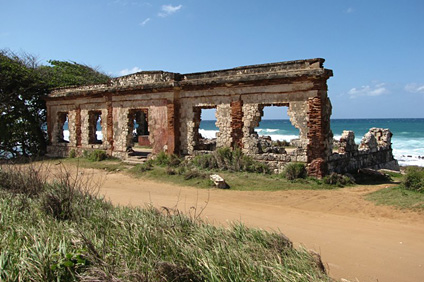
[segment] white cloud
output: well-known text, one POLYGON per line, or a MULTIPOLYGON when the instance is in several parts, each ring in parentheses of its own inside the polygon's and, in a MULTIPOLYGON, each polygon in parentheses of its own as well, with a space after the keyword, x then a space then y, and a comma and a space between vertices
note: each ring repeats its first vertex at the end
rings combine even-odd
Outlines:
POLYGON ((350 14, 351 13, 355 12, 355 9, 351 7, 349 7, 346 11, 346 13, 350 14))
POLYGON ((183 5, 173 6, 170 4, 168 5, 162 5, 161 10, 162 11, 158 13, 158 16, 163 17, 165 17, 175 13, 181 9, 183 5))
POLYGON ((120 71, 119 70, 119 75, 122 76, 123 76, 134 73, 142 71, 139 67, 134 67, 131 69, 124 69, 120 71))
POLYGON ((143 22, 140 23, 141 26, 145 26, 151 19, 150 18, 146 18, 143 22))
POLYGON ((355 98, 361 96, 379 96, 388 93, 388 89, 386 88, 385 83, 377 83, 379 84, 368 85, 362 86, 358 88, 353 88, 348 91, 348 94, 352 97, 350 98, 355 98))
POLYGON ((424 94, 424 84, 410 83, 411 84, 407 84, 404 89, 408 92, 413 93, 420 93, 424 94))

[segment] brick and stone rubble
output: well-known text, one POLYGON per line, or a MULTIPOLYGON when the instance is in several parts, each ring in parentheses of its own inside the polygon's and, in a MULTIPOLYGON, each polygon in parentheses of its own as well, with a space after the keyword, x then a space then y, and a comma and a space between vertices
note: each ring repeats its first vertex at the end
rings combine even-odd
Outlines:
POLYGON ((392 152, 391 141, 392 134, 389 129, 375 128, 371 128, 364 136, 358 146, 355 142, 355 136, 353 131, 344 131, 338 143, 339 145, 338 152, 330 155, 328 159, 328 167, 330 172, 344 173, 358 170, 358 169, 363 168, 382 169, 399 170, 398 162, 395 160, 392 152))
MULTIPOLYGON (((157 71, 141 72, 112 79, 108 83, 59 89, 52 92, 46 100, 48 116, 49 154, 56 156, 68 156, 70 149, 81 155, 84 150, 103 149, 110 155, 124 159, 128 157, 127 151, 133 147, 138 136, 134 136, 134 125, 135 113, 142 111, 145 115, 148 126, 148 136, 144 135, 151 145, 153 154, 163 151, 183 155, 195 155, 211 148, 230 147, 239 147, 247 154, 260 161, 268 163, 276 172, 280 172, 288 162, 303 162, 307 164, 310 176, 321 177, 334 170, 335 157, 331 153, 333 135, 330 128, 331 104, 327 95, 327 79, 332 76, 332 71, 323 67, 324 59, 303 60, 248 66, 231 69, 198 73, 184 74, 157 71), (279 148, 265 148, 268 141, 261 139, 255 131, 263 115, 263 109, 267 106, 287 107, 287 113, 293 126, 299 129, 299 139, 291 141, 294 148, 289 151, 279 148), (205 143, 199 132, 202 110, 216 108, 216 125, 219 131, 216 135, 216 139, 205 143), (61 142, 64 117, 68 119, 70 137, 69 142, 61 142), (95 120, 101 120, 102 140, 95 138, 95 120)), ((374 134, 376 141, 371 136, 364 143, 362 152, 374 153, 374 143, 382 144, 387 136, 374 134)))

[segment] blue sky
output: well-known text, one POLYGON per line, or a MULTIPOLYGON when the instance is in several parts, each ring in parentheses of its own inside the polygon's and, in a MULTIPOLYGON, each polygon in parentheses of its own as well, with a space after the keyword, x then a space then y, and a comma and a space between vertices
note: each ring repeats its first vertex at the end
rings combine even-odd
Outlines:
MULTIPOLYGON (((104 72, 117 76, 143 70, 161 70, 184 73, 230 68, 238 66, 321 57, 326 59, 325 67, 334 70, 334 76, 328 80, 329 95, 333 105, 333 118, 381 118, 424 117, 424 1, 420 0, 320 0, 264 0, 260 1, 186 0, 149 1, 135 0, 0 0, 0 48, 8 48, 17 52, 24 51, 38 56, 42 63, 50 59, 69 60, 98 67, 104 72)), ((271 113, 270 118, 279 118, 271 113)))

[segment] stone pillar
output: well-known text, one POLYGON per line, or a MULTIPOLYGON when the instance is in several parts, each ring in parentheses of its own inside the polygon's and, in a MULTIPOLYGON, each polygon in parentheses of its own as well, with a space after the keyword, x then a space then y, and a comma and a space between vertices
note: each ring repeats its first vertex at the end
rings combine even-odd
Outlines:
POLYGON ((76 146, 81 146, 82 142, 81 141, 81 109, 79 105, 76 109, 75 120, 76 142, 76 146))
POLYGON ((232 148, 243 148, 243 144, 242 140, 243 136, 243 101, 239 100, 238 101, 234 101, 230 103, 231 109, 231 132, 232 142, 231 144, 232 148))
POLYGON ((216 110, 216 122, 215 124, 218 129, 218 131, 216 135, 217 139, 216 140, 216 146, 217 148, 224 147, 231 147, 232 142, 231 129, 231 108, 230 104, 224 103, 225 104, 221 104, 217 105, 216 110))
POLYGON ((107 98, 106 107, 107 105, 107 115, 106 120, 107 130, 107 134, 106 139, 110 146, 110 152, 112 153, 114 150, 114 146, 113 127, 113 113, 112 98, 112 94, 109 94, 107 98))
POLYGON ((323 109, 322 104, 323 102, 321 97, 315 97, 308 100, 309 107, 308 116, 308 127, 309 131, 307 135, 309 141, 307 147, 307 162, 309 165, 309 175, 319 178, 325 176, 327 172, 326 165, 327 156, 326 155, 326 148, 325 146, 326 142, 325 123, 326 123, 325 119, 330 117, 325 117, 323 114, 323 109))
POLYGON ((255 131, 255 128, 259 126, 260 121, 263 114, 263 106, 255 103, 245 104, 242 106, 243 110, 243 139, 242 137, 243 143, 243 152, 250 154, 256 154, 259 152, 258 143, 258 135, 255 131))
POLYGON ((168 153, 178 153, 176 148, 178 148, 176 144, 179 137, 177 130, 176 122, 178 114, 177 112, 178 110, 174 103, 170 102, 168 102, 167 107, 167 121, 168 139, 167 143, 168 153))

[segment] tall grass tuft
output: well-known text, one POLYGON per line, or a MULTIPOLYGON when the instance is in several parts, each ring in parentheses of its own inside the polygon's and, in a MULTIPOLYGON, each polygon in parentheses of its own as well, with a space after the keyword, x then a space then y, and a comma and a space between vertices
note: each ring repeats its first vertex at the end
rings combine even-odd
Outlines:
POLYGON ((21 193, 18 198, 12 191, 0 183, 0 281, 7 281, 258 281, 330 281, 327 275, 321 271, 311 255, 307 251, 294 249, 291 242, 283 235, 249 228, 237 222, 229 228, 216 227, 202 221, 196 216, 186 216, 177 210, 148 208, 114 207, 100 198, 88 195, 89 188, 83 186, 84 180, 79 180, 70 174, 66 174, 53 184, 45 183, 44 189, 37 198, 21 193), (56 217, 52 212, 46 214, 44 196, 60 192, 71 187, 74 194, 70 196, 73 209, 67 218, 56 217))

